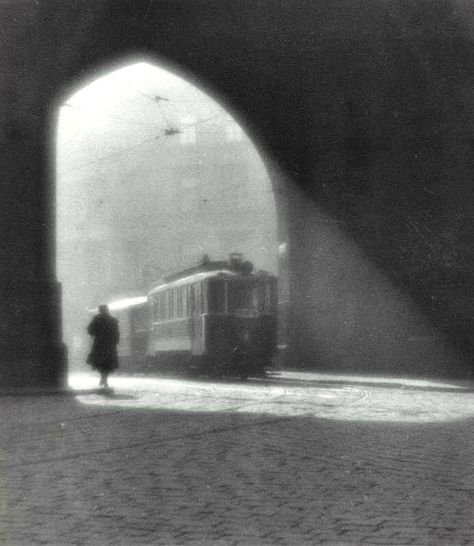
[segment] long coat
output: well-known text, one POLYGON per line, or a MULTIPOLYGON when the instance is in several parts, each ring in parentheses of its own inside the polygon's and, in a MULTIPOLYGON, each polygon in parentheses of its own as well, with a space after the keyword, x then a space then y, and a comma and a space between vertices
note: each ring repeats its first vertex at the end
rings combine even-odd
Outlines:
POLYGON ((94 369, 101 371, 112 371, 118 367, 117 347, 120 337, 118 323, 117 319, 109 315, 100 314, 94 316, 87 329, 89 335, 93 336, 94 340, 87 361, 94 369))

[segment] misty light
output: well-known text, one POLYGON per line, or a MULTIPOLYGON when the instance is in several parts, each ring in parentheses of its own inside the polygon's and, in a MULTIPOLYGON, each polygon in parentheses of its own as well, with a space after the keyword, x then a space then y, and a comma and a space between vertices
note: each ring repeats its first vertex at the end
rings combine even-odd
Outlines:
POLYGON ((60 108, 57 131, 57 218, 58 276, 63 288, 64 337, 69 348, 72 367, 84 362, 90 342, 85 332, 90 310, 102 303, 144 296, 152 286, 168 275, 197 264, 205 253, 213 260, 224 260, 231 252, 240 252, 259 269, 277 272, 276 210, 270 179, 258 150, 231 113, 212 97, 183 78, 153 64, 138 62, 108 73, 85 86, 66 100, 60 108))
MULTIPOLYGON (((285 372, 279 377, 245 383, 142 377, 112 377, 111 384, 120 393, 78 395, 77 399, 83 404, 93 406, 131 408, 146 410, 179 412, 248 414, 268 418, 309 418, 359 422, 422 423, 433 423, 458 420, 474 417, 474 394, 461 386, 449 382, 369 376, 285 372), (461 395, 463 403, 459 403, 461 395)), ((70 378, 70 387, 77 389, 95 388, 96 380, 89 374, 73 374, 70 378)))

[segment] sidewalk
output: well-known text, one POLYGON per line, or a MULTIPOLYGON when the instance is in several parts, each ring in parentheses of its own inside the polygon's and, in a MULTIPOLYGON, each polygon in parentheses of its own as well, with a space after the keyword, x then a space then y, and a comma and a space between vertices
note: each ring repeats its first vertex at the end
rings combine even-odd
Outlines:
MULTIPOLYGON (((0 544, 92 544, 96 545, 265 544, 311 545, 316 544, 474 544, 474 462, 474 393, 461 385, 429 382, 375 382, 366 378, 344 378, 311 374, 285 373, 268 382, 226 383, 112 377, 113 392, 100 394, 89 391, 77 396, 5 396, 0 398, 2 412, 0 464, 0 544)), ((98 379, 89 374, 71 377, 72 388, 93 389, 98 379)))

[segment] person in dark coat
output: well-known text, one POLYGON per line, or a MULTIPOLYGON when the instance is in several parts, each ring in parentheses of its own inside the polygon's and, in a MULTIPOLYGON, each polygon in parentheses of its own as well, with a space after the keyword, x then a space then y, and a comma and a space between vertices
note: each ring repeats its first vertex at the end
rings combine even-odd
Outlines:
POLYGON ((94 339, 87 361, 94 369, 98 370, 101 375, 100 386, 108 387, 108 375, 118 367, 117 344, 119 343, 120 335, 119 331, 118 320, 111 316, 107 305, 100 305, 98 314, 94 316, 87 328, 88 332, 94 339))

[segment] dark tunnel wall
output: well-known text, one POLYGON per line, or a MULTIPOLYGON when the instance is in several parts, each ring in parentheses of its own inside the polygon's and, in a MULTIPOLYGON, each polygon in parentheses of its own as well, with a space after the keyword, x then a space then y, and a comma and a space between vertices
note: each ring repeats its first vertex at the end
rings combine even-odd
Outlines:
MULTIPOLYGON (((52 318, 58 309, 47 290, 40 302, 21 288, 11 289, 19 275, 27 283, 54 284, 54 189, 51 165, 57 109, 62 100, 107 69, 141 58, 175 67, 213 93, 239 117, 264 155, 273 176, 278 204, 288 217, 291 333, 295 362, 311 367, 427 374, 467 373, 474 350, 473 252, 472 121, 474 101, 472 31, 474 9, 468 2, 452 1, 313 0, 139 1, 29 1, 0 4, 0 93, 3 191, 1 247, 5 266, 2 278, 6 301, 16 301, 2 310, 5 325, 15 321, 19 308, 37 305, 52 318)), ((59 348, 59 323, 40 328, 37 318, 31 318, 31 344, 59 348)), ((2 333, 6 366, 12 366, 19 342, 11 326, 2 333)))

